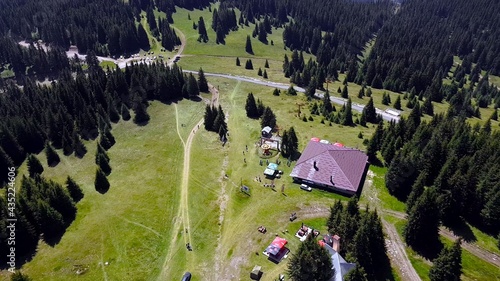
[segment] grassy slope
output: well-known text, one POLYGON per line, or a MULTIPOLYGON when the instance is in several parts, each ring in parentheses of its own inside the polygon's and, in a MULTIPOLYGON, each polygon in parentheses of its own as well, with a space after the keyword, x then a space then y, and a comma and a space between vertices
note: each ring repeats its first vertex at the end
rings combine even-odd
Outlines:
MULTIPOLYGON (((32 261, 23 267, 25 272, 38 280, 69 280, 75 277, 73 265, 88 265, 90 270, 79 278, 86 280, 98 280, 108 278, 112 280, 136 280, 156 276, 160 268, 166 245, 170 241, 169 232, 173 217, 176 213, 178 193, 175 187, 178 183, 182 168, 182 155, 181 144, 175 129, 175 117, 173 107, 154 102, 149 109, 152 118, 150 124, 144 127, 138 127, 130 121, 118 123, 112 131, 118 143, 108 151, 113 171, 108 178, 111 184, 109 192, 104 195, 95 192, 93 184, 95 169, 94 157, 95 151, 95 142, 87 142, 88 154, 81 160, 71 157, 62 157, 62 162, 55 168, 45 168, 44 176, 62 183, 67 175, 74 177, 81 185, 85 193, 85 197, 78 205, 77 217, 59 243, 53 248, 43 243, 40 244, 38 253, 32 261), (110 265, 103 268, 98 265, 102 261, 109 261, 110 265)), ((190 116, 199 115, 203 104, 186 101, 181 101, 180 108, 186 118, 185 123, 192 126, 195 122, 190 116)), ((45 164, 45 157, 42 152, 38 158, 45 164)), ((26 168, 22 166, 19 172, 25 172, 26 168)))
MULTIPOLYGON (((227 172, 229 176, 228 186, 231 191, 226 220, 223 226, 223 252, 227 254, 226 267, 231 267, 232 262, 242 262, 240 277, 245 278, 253 266, 257 264, 262 265, 265 272, 263 280, 272 280, 285 271, 286 261, 276 265, 268 261, 262 254, 256 255, 256 252, 261 253, 278 233, 289 240, 289 246, 292 252, 297 249, 299 241, 293 236, 298 224, 303 221, 300 213, 313 212, 319 208, 324 210, 333 203, 334 198, 343 198, 338 195, 317 190, 309 193, 299 190, 297 185, 291 183, 291 179, 287 176, 277 181, 277 193, 264 187, 254 180, 257 175, 262 176, 263 166, 259 166, 259 158, 254 145, 260 134, 260 126, 257 120, 247 119, 244 108, 247 93, 251 91, 267 105, 271 106, 277 117, 278 123, 281 128, 287 128, 293 124, 297 132, 301 151, 312 136, 316 136, 334 141, 340 141, 349 146, 361 146, 362 140, 356 137, 359 130, 364 130, 366 135, 372 134, 373 128, 344 128, 340 134, 340 126, 330 126, 319 123, 319 118, 312 122, 304 122, 295 117, 297 108, 295 104, 297 97, 282 96, 276 97, 271 94, 272 89, 224 79, 209 79, 213 84, 220 86, 224 110, 230 117, 229 123, 230 139, 228 146, 229 166, 227 172), (240 181, 251 188, 252 195, 249 197, 241 193, 238 188, 240 181), (299 212, 299 217, 295 223, 289 223, 288 218, 290 212, 299 212), (259 225, 267 226, 268 234, 262 234, 256 231, 259 225), (283 196, 279 191, 282 184, 286 185, 285 192, 288 196, 283 196), (245 144, 249 146, 249 151, 243 155, 245 144), (285 235, 281 232, 286 229, 290 230, 285 235), (242 236, 246 237, 243 244, 240 240, 242 236), (248 163, 242 162, 244 157, 248 163)), ((293 167, 287 167, 284 163, 279 167, 284 171, 284 175, 288 175, 293 167)), ((320 229, 324 231, 324 222, 313 221, 320 229)), ((313 216, 323 216, 319 213, 313 216)))

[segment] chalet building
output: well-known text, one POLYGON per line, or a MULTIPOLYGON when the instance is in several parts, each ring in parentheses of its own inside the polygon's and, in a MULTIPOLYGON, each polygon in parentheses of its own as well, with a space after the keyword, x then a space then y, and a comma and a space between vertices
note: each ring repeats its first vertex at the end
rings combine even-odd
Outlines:
POLYGON ((330 144, 323 142, 311 140, 298 160, 290 175, 297 182, 332 190, 347 195, 353 195, 359 191, 364 183, 369 164, 367 155, 361 151, 356 149, 344 147, 342 145, 330 144))

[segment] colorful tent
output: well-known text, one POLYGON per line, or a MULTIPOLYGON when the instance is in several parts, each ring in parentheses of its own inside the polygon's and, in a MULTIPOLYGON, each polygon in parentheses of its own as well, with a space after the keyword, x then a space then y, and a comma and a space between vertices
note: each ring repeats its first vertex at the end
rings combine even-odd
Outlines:
POLYGON ((287 244, 287 240, 283 238, 279 237, 276 237, 270 245, 266 248, 266 252, 270 254, 271 255, 277 255, 283 247, 287 244))
POLYGON ((335 142, 337 143, 332 144, 339 147, 343 147, 345 146, 341 143, 335 142))

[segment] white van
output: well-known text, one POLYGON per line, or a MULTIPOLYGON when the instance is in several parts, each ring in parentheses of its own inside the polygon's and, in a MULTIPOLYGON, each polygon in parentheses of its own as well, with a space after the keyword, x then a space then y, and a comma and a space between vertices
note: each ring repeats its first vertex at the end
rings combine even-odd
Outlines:
POLYGON ((309 191, 309 192, 312 191, 312 188, 309 186, 305 184, 301 184, 300 187, 302 190, 309 191))

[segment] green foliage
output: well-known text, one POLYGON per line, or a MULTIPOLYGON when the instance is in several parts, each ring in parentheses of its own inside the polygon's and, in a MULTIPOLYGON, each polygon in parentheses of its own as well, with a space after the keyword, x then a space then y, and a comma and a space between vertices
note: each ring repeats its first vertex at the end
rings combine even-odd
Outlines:
POLYGON ((203 41, 205 43, 209 41, 209 40, 205 24, 203 17, 200 17, 198 23, 198 30, 199 36, 198 40, 199 42, 203 41))
POLYGON ((42 165, 38 159, 32 154, 30 154, 27 159, 27 163, 29 175, 33 178, 37 176, 37 175, 41 175, 43 173, 44 169, 42 165))
POLYGON ((66 182, 66 188, 69 193, 69 194, 74 202, 79 202, 84 196, 83 192, 80 186, 69 176, 68 175, 66 182))
POLYGON ((109 164, 107 157, 102 154, 98 154, 96 158, 96 162, 101 171, 106 175, 108 175, 110 174, 112 170, 110 165, 109 164))
POLYGON ((32 279, 27 275, 23 274, 19 271, 16 271, 13 275, 12 273, 10 280, 13 281, 31 281, 32 279))
POLYGON ((295 96, 297 95, 297 92, 292 85, 288 88, 287 93, 288 95, 295 96))
POLYGON ((123 120, 126 121, 130 120, 131 118, 130 112, 128 108, 125 104, 122 104, 121 109, 121 115, 123 120))
POLYGON ((94 184, 96 191, 97 191, 102 194, 104 194, 109 190, 110 186, 110 184, 104 172, 99 168, 96 171, 95 179, 94 184))
POLYGON ((253 93, 249 93, 247 96, 247 98, 245 108, 247 116, 247 117, 256 119, 260 117, 255 100, 253 93))
POLYGON ((202 68, 200 68, 198 74, 198 88, 200 92, 208 93, 209 91, 208 83, 203 71, 202 68))
POLYGON ((404 238, 406 243, 415 250, 425 256, 433 255, 431 253, 436 250, 436 245, 439 244, 439 210, 436 203, 436 191, 433 189, 426 189, 423 193, 417 200, 412 208, 408 211, 408 220, 404 230, 404 238))
POLYGON ((455 241, 452 247, 445 247, 434 261, 432 266, 429 272, 429 277, 431 281, 458 281, 462 279, 460 277, 462 272, 461 253, 461 240, 459 239, 455 241))
POLYGON ((423 102, 422 108, 421 110, 423 114, 426 114, 432 116, 434 115, 434 110, 432 102, 430 98, 426 98, 424 104, 423 102))
POLYGON ((350 98, 349 98, 347 102, 345 111, 343 112, 342 121, 342 125, 348 126, 352 126, 354 125, 352 117, 352 102, 350 98))
POLYGON ((370 99, 367 104, 363 109, 363 112, 365 116, 366 122, 375 123, 373 124, 377 123, 377 117, 376 110, 374 105, 373 98, 370 97, 370 99))
POLYGON ((297 252, 293 254, 288 264, 287 272, 291 280, 296 281, 327 281, 333 276, 334 272, 332 269, 332 262, 327 250, 321 247, 311 235, 302 243, 301 243, 297 252))
POLYGON ((350 271, 349 272, 349 273, 345 275, 343 280, 346 281, 367 281, 369 280, 363 267, 359 266, 359 264, 356 264, 356 267, 350 271))
POLYGON ((348 97, 348 90, 347 85, 344 85, 344 86, 341 93, 341 97, 347 99, 348 97))
POLYGON ((251 70, 253 69, 253 65, 251 59, 248 59, 245 64, 245 69, 251 70))
MULTIPOLYGON (((134 123, 141 125, 147 124, 149 122, 150 118, 149 114, 147 112, 147 107, 141 102, 137 102, 134 107, 134 111, 135 115, 133 119, 134 123)), ((104 146, 101 140, 101 145, 106 149, 107 149, 105 143, 104 146)), ((102 136, 101 139, 102 141, 102 136)))
POLYGON ((46 142, 45 149, 45 153, 47 161, 48 166, 51 167, 55 167, 60 162, 60 158, 56 151, 55 150, 50 144, 49 142, 46 142))
POLYGON ((245 51, 250 54, 253 54, 253 52, 250 36, 247 36, 245 48, 245 51))
POLYGON ((262 117, 261 122, 261 128, 263 128, 267 126, 271 127, 273 130, 276 126, 276 117, 270 107, 265 107, 262 117))
POLYGON ((394 108, 398 110, 402 110, 401 105, 401 97, 399 94, 394 104, 394 108))
POLYGON ((281 92, 279 89, 275 88, 273 91, 273 95, 275 96, 279 96, 281 92))
POLYGON ((290 127, 288 131, 286 130, 283 132, 281 144, 281 153, 283 157, 291 159, 294 159, 298 152, 298 140, 294 127, 290 127))

